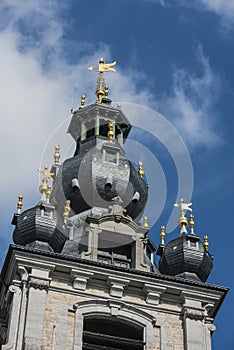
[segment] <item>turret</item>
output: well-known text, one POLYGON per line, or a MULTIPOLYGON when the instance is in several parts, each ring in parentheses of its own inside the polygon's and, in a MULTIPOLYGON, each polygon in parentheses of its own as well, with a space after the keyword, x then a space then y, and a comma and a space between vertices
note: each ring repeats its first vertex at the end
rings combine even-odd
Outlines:
POLYGON ((209 254, 207 242, 208 238, 204 238, 204 244, 202 244, 200 237, 194 233, 194 227, 195 224, 194 219, 194 215, 190 214, 190 232, 187 231, 188 220, 185 214, 185 210, 191 210, 191 203, 187 204, 181 198, 180 204, 175 204, 175 206, 181 208, 181 215, 179 221, 179 226, 181 227, 179 236, 177 238, 170 241, 165 245, 164 240, 165 236, 164 227, 161 231, 161 236, 162 242, 157 251, 157 253, 160 257, 159 264, 159 270, 162 274, 180 277, 191 280, 199 280, 205 283, 213 267, 213 256, 209 254))

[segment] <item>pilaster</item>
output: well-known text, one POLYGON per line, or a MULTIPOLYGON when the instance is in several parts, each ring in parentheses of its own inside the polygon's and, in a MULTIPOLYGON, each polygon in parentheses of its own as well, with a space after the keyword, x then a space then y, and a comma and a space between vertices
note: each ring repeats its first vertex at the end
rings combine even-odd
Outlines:
POLYGON ((25 350, 44 350, 43 342, 43 338, 44 320, 47 290, 49 287, 51 279, 49 276, 52 266, 43 266, 39 269, 33 268, 29 277, 28 303, 27 306, 27 318, 25 327, 24 340, 24 344, 25 350))

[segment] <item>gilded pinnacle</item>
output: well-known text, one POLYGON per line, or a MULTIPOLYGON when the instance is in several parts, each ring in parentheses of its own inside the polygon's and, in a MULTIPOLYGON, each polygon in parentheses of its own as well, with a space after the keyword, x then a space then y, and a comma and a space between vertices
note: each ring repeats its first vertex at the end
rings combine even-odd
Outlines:
POLYGON ((204 237, 204 247, 207 252, 209 247, 208 237, 206 234, 204 237))
POLYGON ((148 221, 148 219, 145 215, 144 220, 144 228, 147 229, 149 228, 148 221))
POLYGON ((51 186, 49 185, 47 185, 47 189, 46 194, 47 202, 49 202, 51 194, 51 186))
POLYGON ((165 226, 161 226, 161 234, 160 232, 161 244, 164 245, 165 243, 165 226))
POLYGON ((109 122, 108 127, 108 137, 110 142, 114 141, 113 140, 114 134, 113 127, 113 123, 111 122, 109 122))
POLYGON ((184 227, 185 229, 188 224, 188 221, 186 217, 184 212, 182 210, 181 215, 181 216, 179 220, 179 225, 183 228, 184 227))
POLYGON ((109 92, 109 88, 108 85, 105 85, 105 91, 104 89, 105 93, 106 98, 107 97, 109 92))
POLYGON ((20 214, 23 204, 23 196, 21 195, 18 196, 17 209, 17 213, 20 214))
POLYGON ((66 225, 67 221, 67 220, 69 216, 71 208, 70 205, 70 200, 66 200, 66 204, 64 208, 63 219, 64 217, 64 222, 66 225))
POLYGON ((194 234, 194 224, 195 224, 194 220, 194 216, 192 213, 190 216, 190 225, 191 233, 194 234))
POLYGON ((139 161, 138 164, 138 173, 141 178, 145 177, 144 176, 144 173, 143 166, 141 161, 139 161))
POLYGON ((54 163, 55 165, 59 165, 60 155, 60 145, 56 145, 55 148, 54 159, 54 163))
POLYGON ((46 196, 46 194, 48 186, 48 180, 45 176, 42 180, 42 184, 40 185, 39 190, 43 198, 44 197, 46 196))
POLYGON ((84 93, 81 97, 81 107, 83 108, 85 104, 85 97, 84 93))

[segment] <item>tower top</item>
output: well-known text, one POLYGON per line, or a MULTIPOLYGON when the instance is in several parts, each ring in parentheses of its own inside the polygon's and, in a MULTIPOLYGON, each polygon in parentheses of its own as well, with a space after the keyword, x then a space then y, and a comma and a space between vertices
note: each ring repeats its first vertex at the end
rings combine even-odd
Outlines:
POLYGON ((95 67, 91 66, 87 69, 91 71, 95 71, 99 72, 98 83, 96 93, 98 101, 100 104, 102 101, 103 97, 108 95, 108 90, 107 86, 104 86, 103 75, 104 72, 116 72, 116 69, 112 67, 116 65, 116 61, 115 61, 111 63, 104 63, 104 59, 102 58, 100 58, 99 62, 97 67, 95 67))

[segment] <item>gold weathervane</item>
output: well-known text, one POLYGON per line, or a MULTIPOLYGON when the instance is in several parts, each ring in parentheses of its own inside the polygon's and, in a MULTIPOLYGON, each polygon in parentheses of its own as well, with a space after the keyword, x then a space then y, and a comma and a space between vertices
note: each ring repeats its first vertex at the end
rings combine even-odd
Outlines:
POLYGON ((98 67, 89 66, 88 70, 93 71, 95 71, 99 72, 98 86, 97 87, 96 93, 98 100, 99 104, 100 103, 102 102, 102 98, 108 94, 108 90, 107 88, 103 86, 103 73, 106 72, 116 72, 116 69, 112 67, 116 65, 116 61, 115 61, 111 63, 104 63, 104 59, 102 58, 100 58, 99 62, 98 67))

